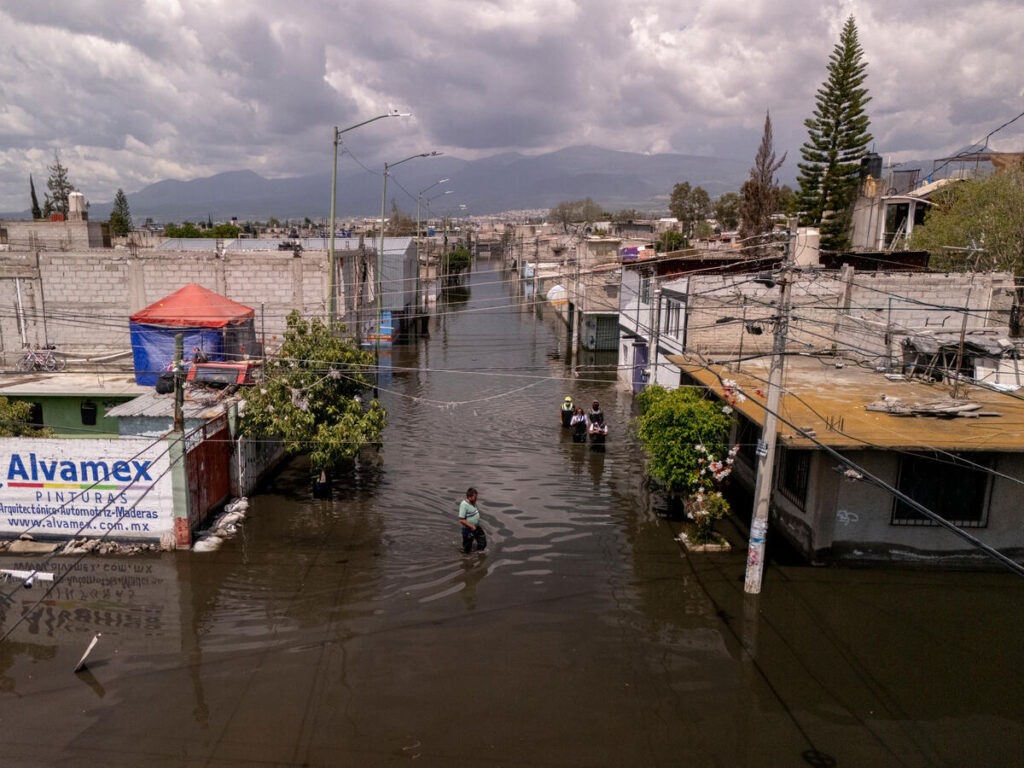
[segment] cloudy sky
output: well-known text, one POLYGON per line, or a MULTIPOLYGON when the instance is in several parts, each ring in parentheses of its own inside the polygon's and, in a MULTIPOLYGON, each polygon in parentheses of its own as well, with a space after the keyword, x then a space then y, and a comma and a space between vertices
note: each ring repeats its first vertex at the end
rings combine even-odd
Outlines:
MULTIPOLYGON (((469 159, 505 151, 538 152, 581 143, 637 152, 676 152, 752 159, 768 107, 776 125, 776 149, 795 158, 831 51, 845 16, 854 13, 868 66, 872 125, 877 151, 898 159, 938 157, 967 145, 1023 110, 1024 3, 1019 0, 902 2, 867 0, 848 2, 737 0, 373 0, 0 0, 0 211, 28 208, 28 173, 42 189, 53 153, 58 148, 74 183, 93 201, 108 201, 119 186, 129 193, 162 178, 186 179, 247 168, 268 176, 292 176, 329 169, 332 125, 347 126, 395 107, 415 113, 412 119, 385 119, 347 135, 349 149, 366 164, 434 149, 469 159)), ((1024 118, 992 138, 992 148, 1024 150, 1024 118)))

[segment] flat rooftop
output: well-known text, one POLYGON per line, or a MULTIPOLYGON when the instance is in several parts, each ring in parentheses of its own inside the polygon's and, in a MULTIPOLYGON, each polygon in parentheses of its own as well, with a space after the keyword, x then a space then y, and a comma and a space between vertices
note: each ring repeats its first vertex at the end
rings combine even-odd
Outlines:
MULTIPOLYGON (((815 440, 837 449, 865 449, 874 448, 917 450, 931 447, 952 451, 1024 452, 1024 398, 1014 393, 1004 393, 961 383, 956 403, 966 401, 980 405, 976 418, 903 415, 866 410, 866 406, 886 398, 908 405, 952 402, 952 386, 915 379, 890 380, 883 374, 845 361, 843 368, 836 368, 833 358, 787 357, 779 415, 802 430, 813 430, 815 440)), ((770 365, 769 357, 743 362, 740 370, 715 363, 708 366, 695 357, 674 355, 667 358, 687 376, 722 396, 723 387, 718 377, 734 380, 747 399, 733 408, 757 424, 763 426, 770 365)), ((814 448, 816 444, 789 425, 779 422, 779 444, 796 448, 814 448)))
POLYGON ((134 373, 96 373, 62 372, 59 373, 41 373, 7 374, 0 376, 0 396, 30 397, 35 396, 118 396, 135 397, 153 389, 135 384, 134 373))

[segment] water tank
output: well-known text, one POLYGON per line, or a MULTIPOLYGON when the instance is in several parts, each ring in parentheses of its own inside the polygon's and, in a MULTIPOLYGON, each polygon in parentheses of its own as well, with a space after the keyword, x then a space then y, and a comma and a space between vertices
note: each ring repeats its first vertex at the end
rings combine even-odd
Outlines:
POLYGON ((73 191, 68 194, 69 215, 68 217, 70 221, 82 221, 86 220, 86 208, 84 195, 78 191, 73 191))
POLYGON ((861 159, 861 177, 870 176, 875 179, 880 179, 882 174, 882 157, 876 153, 870 153, 861 159))

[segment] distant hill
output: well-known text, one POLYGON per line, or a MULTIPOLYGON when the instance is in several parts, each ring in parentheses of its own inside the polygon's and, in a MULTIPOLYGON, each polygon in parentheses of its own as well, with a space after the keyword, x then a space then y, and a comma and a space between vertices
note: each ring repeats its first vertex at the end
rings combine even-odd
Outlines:
MULTIPOLYGON (((578 145, 538 156, 504 153, 473 161, 447 156, 411 162, 394 171, 389 181, 387 209, 393 198, 403 211, 415 213, 417 192, 443 177, 451 180, 444 188, 455 190, 453 194, 433 203, 435 215, 465 204, 467 214, 478 215, 518 209, 549 208, 562 201, 590 197, 610 211, 626 208, 665 211, 673 184, 684 181, 704 187, 712 197, 738 189, 747 176, 752 161, 672 154, 645 155, 578 145)), ((164 180, 127 195, 133 218, 137 223, 150 216, 157 221, 249 219, 323 217, 329 214, 331 168, 326 164, 323 172, 300 177, 267 179, 251 171, 234 171, 188 181, 164 180)), ((350 157, 339 157, 338 217, 379 215, 381 202, 381 177, 356 167, 350 157)), ((89 218, 104 221, 109 215, 111 203, 92 202, 89 218)), ((789 173, 782 178, 792 184, 789 173)), ((431 196, 443 188, 432 189, 431 196)))

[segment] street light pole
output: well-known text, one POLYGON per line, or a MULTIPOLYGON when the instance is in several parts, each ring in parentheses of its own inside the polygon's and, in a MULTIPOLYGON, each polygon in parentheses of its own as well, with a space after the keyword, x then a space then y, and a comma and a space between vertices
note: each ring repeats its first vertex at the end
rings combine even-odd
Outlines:
POLYGON ((396 110, 390 110, 389 112, 340 130, 336 125, 333 130, 333 163, 331 197, 329 248, 329 296, 328 323, 330 330, 334 329, 336 318, 336 283, 335 250, 336 198, 337 184, 337 163, 339 139, 340 135, 378 120, 390 117, 409 117, 412 113, 401 113, 396 110))
POLYGON ((421 205, 423 194, 434 187, 447 182, 451 180, 446 178, 438 181, 419 191, 417 198, 417 218, 416 241, 417 250, 416 275, 416 321, 415 325, 420 330, 423 326, 420 317, 422 308, 421 301, 420 261, 421 229, 421 205))
POLYGON ((441 152, 434 151, 432 152, 415 154, 394 163, 384 163, 382 202, 380 226, 380 240, 376 263, 375 285, 376 301, 375 365, 377 372, 379 377, 379 361, 382 309, 382 279, 384 244, 384 230, 386 199, 386 192, 389 169, 393 168, 412 159, 439 156, 441 152))

